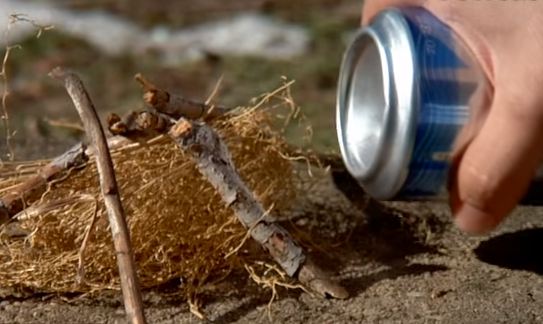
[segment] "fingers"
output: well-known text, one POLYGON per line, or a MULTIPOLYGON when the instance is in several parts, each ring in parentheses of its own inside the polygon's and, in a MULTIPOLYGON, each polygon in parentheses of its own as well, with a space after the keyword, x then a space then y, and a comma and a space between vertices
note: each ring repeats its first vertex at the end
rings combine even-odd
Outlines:
POLYGON ((525 53, 542 53, 543 43, 538 32, 541 21, 535 18, 526 20, 536 8, 532 7, 507 5, 495 6, 480 2, 459 5, 449 1, 403 0, 367 0, 363 9, 362 22, 365 26, 379 12, 387 7, 410 6, 423 6, 452 27, 473 51, 492 88, 498 90, 492 96, 492 104, 487 103, 475 115, 471 123, 461 134, 451 176, 450 201, 456 224, 466 232, 481 233, 491 230, 511 211, 523 195, 543 157, 543 94, 539 89, 543 81, 543 64, 527 64, 525 53), (519 17, 524 17, 520 28, 509 28, 506 26, 519 26, 519 17))
POLYGON ((508 213, 514 208, 525 192, 534 175, 542 157, 543 147, 543 114, 534 100, 530 102, 515 100, 515 96, 506 93, 502 94, 497 93, 487 118, 479 132, 469 144, 460 160, 452 182, 451 195, 451 205, 457 227, 469 233, 478 234, 486 232, 497 226, 508 213))

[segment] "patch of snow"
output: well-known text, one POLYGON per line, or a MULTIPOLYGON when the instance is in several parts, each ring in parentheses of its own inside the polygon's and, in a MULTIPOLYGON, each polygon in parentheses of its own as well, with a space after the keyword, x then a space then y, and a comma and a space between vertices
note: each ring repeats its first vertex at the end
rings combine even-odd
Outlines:
MULTIPOLYGON (((176 63, 199 58, 206 52, 222 55, 254 56, 275 59, 285 59, 304 54, 307 50, 309 42, 308 32, 302 27, 286 24, 262 15, 251 13, 242 14, 229 18, 184 29, 173 30, 165 26, 158 26, 150 30, 145 30, 126 19, 101 11, 76 12, 60 8, 51 4, 35 3, 18 0, 0 0, 0 35, 4 35, 8 26, 10 14, 22 14, 42 25, 53 25, 55 29, 86 41, 110 56, 128 53, 136 55, 152 50, 160 54, 166 63, 176 63)), ((18 23, 9 30, 10 43, 16 42, 35 33, 35 29, 27 23, 18 23)))

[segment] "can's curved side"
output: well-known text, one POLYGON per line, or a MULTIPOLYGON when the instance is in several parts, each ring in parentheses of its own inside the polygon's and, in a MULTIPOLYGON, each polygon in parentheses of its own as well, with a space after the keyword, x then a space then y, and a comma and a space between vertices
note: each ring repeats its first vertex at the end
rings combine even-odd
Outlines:
POLYGON ((343 158, 348 169, 370 195, 378 199, 409 198, 429 198, 445 194, 450 162, 450 152, 459 131, 469 117, 469 102, 475 90, 484 80, 477 66, 451 29, 426 10, 411 7, 389 9, 381 13, 355 37, 343 60, 338 87, 337 118, 338 137, 343 158), (368 37, 374 42, 379 54, 379 64, 368 59, 364 49, 372 49, 360 45, 368 37), (380 96, 384 100, 374 100, 380 96))

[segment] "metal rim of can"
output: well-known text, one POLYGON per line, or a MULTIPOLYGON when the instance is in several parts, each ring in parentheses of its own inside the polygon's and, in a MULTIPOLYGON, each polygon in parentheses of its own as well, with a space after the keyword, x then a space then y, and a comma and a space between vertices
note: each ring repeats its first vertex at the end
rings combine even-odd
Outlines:
POLYGON ((418 69, 413 42, 408 25, 400 11, 395 8, 384 11, 374 18, 371 23, 357 33, 344 54, 339 75, 336 108, 336 129, 342 157, 347 169, 359 182, 368 194, 377 199, 391 199, 399 192, 407 177, 415 140, 417 119, 419 107, 418 69))

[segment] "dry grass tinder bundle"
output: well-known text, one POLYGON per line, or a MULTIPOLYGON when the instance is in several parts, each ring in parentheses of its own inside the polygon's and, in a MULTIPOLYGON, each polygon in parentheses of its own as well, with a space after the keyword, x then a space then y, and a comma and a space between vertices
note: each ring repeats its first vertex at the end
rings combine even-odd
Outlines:
MULTIPOLYGON (((126 210, 141 286, 145 288, 156 286, 175 278, 182 278, 182 289, 191 294, 210 281, 220 279, 233 270, 243 268, 246 261, 242 249, 232 254, 244 239, 247 233, 213 189, 199 173, 190 159, 165 135, 147 143, 115 150, 113 157, 122 199, 126 210)), ((4 287, 29 288, 34 291, 51 292, 84 292, 119 287, 117 268, 107 219, 99 191, 96 167, 92 161, 80 168, 70 170, 65 176, 51 184, 45 193, 33 201, 26 201, 29 207, 14 220, 27 235, 14 237, 3 230, 0 235, 0 285, 4 287), (84 273, 78 273, 80 246, 96 212, 97 217, 82 257, 84 273)), ((280 98, 280 102, 266 100, 264 105, 241 109, 211 123, 227 143, 236 166, 242 177, 267 208, 273 205, 274 210, 285 208, 294 197, 296 176, 291 163, 284 152, 286 145, 280 133, 273 130, 274 119, 271 107, 287 103, 293 107, 288 87, 274 94, 275 99, 280 98)), ((4 194, 9 187, 35 172, 43 162, 6 164, 0 170, 0 194, 4 194)))

